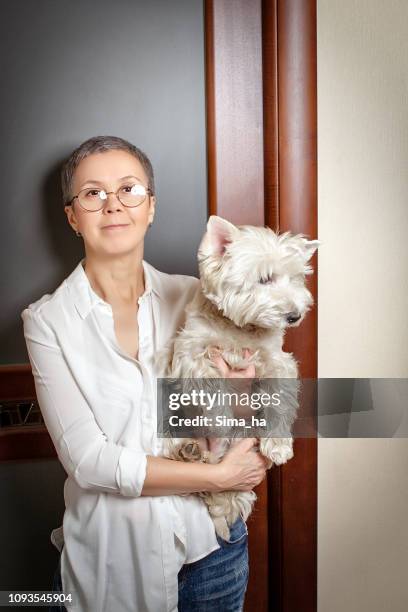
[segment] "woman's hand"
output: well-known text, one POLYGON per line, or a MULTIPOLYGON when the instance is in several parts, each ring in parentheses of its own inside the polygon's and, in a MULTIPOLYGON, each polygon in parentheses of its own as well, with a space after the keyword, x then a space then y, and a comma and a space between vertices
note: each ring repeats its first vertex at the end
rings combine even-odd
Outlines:
MULTIPOLYGON (((210 359, 218 368, 223 379, 235 379, 232 385, 232 389, 237 392, 242 394, 251 395, 252 383, 255 374, 255 364, 249 364, 246 368, 238 369, 230 368, 223 358, 219 347, 210 347, 209 352, 210 359)), ((249 418, 252 413, 248 406, 245 402, 242 404, 231 405, 233 412, 235 418, 249 418)), ((243 358, 247 359, 254 353, 249 348, 242 349, 243 358)))
MULTIPOLYGON (((223 378, 255 378, 255 364, 248 364, 247 368, 239 369, 234 369, 230 368, 221 355, 221 351, 219 347, 210 347, 209 351, 209 355, 211 360, 218 368, 223 378)), ((254 352, 247 348, 243 348, 243 356, 246 360, 254 352)))
POLYGON ((250 491, 264 479, 267 467, 267 460, 260 453, 255 451, 254 447, 258 442, 257 438, 246 438, 240 440, 230 448, 223 458, 221 462, 215 466, 218 470, 218 474, 217 483, 220 491, 230 490, 243 491, 250 491))
MULTIPOLYGON (((220 491, 230 490, 245 491, 250 491, 264 479, 268 465, 267 461, 259 452, 255 452, 254 446, 258 443, 257 438, 246 438, 239 441, 232 446, 223 458, 221 462, 215 466, 219 470, 217 481, 220 491)), ((250 364, 244 369, 231 369, 221 355, 221 350, 217 347, 210 347, 210 359, 218 368, 223 378, 228 379, 242 379, 239 385, 240 391, 250 393, 252 380, 255 376, 255 364, 250 364)), ((248 406, 243 409, 239 406, 234 406, 234 416, 248 416, 248 406)), ((252 353, 249 348, 243 348, 243 358, 248 359, 252 353)))

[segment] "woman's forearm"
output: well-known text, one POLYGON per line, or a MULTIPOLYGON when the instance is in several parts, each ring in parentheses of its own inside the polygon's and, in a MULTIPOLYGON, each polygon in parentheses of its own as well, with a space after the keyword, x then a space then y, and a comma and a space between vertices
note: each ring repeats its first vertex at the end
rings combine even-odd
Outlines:
POLYGON ((176 461, 162 457, 148 456, 147 461, 146 475, 141 495, 144 496, 155 496, 197 492, 202 491, 219 491, 221 482, 221 473, 219 465, 215 465, 200 463, 189 463, 180 461, 176 461))

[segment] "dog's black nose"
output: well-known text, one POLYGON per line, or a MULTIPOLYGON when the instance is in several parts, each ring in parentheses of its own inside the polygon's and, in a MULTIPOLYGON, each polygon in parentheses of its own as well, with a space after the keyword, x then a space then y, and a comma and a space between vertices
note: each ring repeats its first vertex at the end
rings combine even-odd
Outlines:
POLYGON ((301 317, 301 315, 297 312, 291 312, 287 314, 286 318, 288 323, 291 324, 292 324, 298 321, 301 317))

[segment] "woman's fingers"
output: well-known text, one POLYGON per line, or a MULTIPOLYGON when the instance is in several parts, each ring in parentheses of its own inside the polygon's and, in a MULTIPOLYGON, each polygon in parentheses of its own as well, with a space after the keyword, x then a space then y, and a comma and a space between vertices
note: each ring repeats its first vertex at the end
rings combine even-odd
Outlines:
POLYGON ((244 438, 235 443, 224 456, 220 464, 225 479, 225 474, 228 474, 222 490, 250 490, 261 482, 265 478, 266 468, 264 457, 257 453, 253 452, 254 446, 258 444, 258 438, 244 438))
POLYGON ((231 377, 254 377, 255 373, 255 367, 252 363, 245 368, 239 369, 238 368, 234 369, 229 369, 229 374, 230 372, 231 377))
MULTIPOLYGON (((249 364, 246 368, 236 369, 230 368, 223 358, 219 347, 210 347, 208 353, 211 360, 217 367, 222 375, 223 378, 255 378, 255 368, 254 364, 249 364)), ((254 353, 248 348, 243 348, 242 353, 244 358, 247 359, 254 353)))
POLYGON ((240 447, 238 448, 244 452, 248 450, 254 446, 258 444, 259 439, 255 437, 252 437, 248 438, 244 438, 237 440, 239 441, 233 440, 233 448, 240 447))
POLYGON ((227 378, 229 375, 230 370, 228 366, 220 354, 214 354, 211 358, 212 362, 216 365, 220 372, 223 378, 227 378))

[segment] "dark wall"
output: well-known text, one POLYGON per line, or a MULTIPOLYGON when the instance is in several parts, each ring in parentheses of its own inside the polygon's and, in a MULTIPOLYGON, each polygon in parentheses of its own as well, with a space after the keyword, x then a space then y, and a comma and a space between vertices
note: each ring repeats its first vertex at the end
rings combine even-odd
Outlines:
MULTIPOLYGON (((65 472, 58 460, 27 462, 9 462, 0 464, 0 513, 1 535, 0 570, 0 590, 8 591, 17 590, 51 590, 53 575, 57 565, 59 553, 50 540, 50 532, 61 525, 65 507, 64 502, 63 487, 66 476, 65 472)), ((44 612, 45 608, 36 608, 44 612)), ((2 612, 7 609, 2 607, 2 612)))
POLYGON ((158 202, 155 221, 146 241, 145 259, 162 271, 197 275, 196 250, 206 222, 206 176, 203 6, 202 0, 21 0, 1 0, 2 17, 0 27, 1 119, 0 123, 2 219, 1 230, 1 273, 0 364, 28 362, 22 331, 21 312, 29 303, 54 290, 73 269, 83 255, 82 242, 69 227, 62 206, 59 182, 59 164, 80 142, 96 134, 117 135, 126 138, 144 150, 150 157, 155 170, 158 202))
MULTIPOLYGON (((0 359, 2 364, 28 362, 22 331, 21 311, 30 303, 53 291, 72 270, 83 255, 82 241, 76 237, 66 221, 59 186, 59 167, 62 160, 82 141, 96 134, 109 134, 124 137, 143 149, 150 157, 155 170, 158 203, 154 224, 147 237, 145 259, 164 272, 196 274, 196 250, 206 223, 206 174, 203 0, 2 0, 0 32, 1 116, 1 251, 2 272, 1 277, 0 359)), ((0 517, 2 529, 0 560, 1 589, 50 589, 58 554, 49 539, 51 530, 61 524, 64 506, 63 493, 64 471, 57 460, 0 464, 0 517)))

